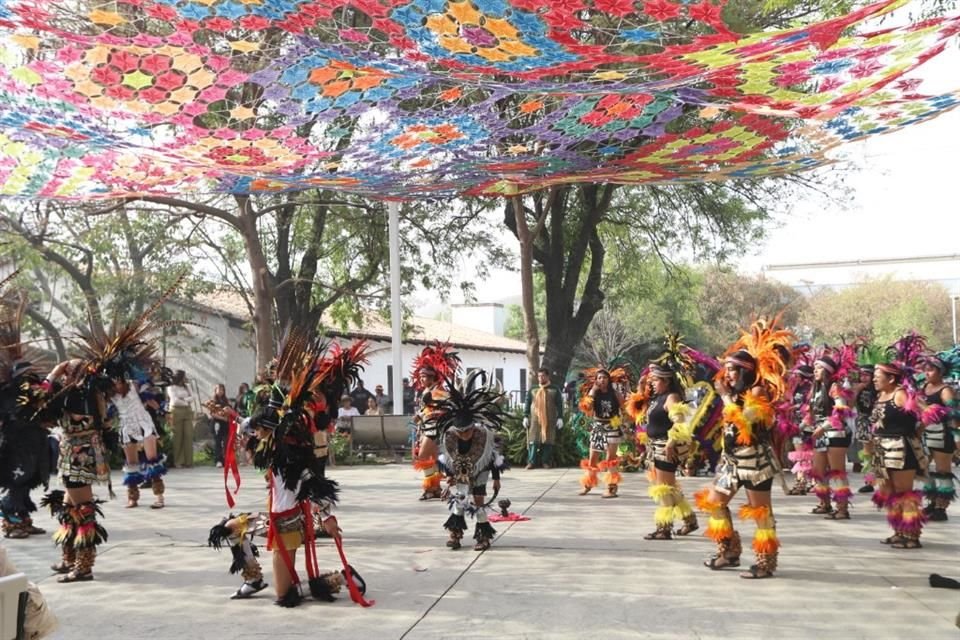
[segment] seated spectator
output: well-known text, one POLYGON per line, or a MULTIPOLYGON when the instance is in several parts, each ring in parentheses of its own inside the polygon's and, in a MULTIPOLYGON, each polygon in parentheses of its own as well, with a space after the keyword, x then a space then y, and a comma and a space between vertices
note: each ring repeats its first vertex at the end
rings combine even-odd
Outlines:
POLYGON ((351 418, 362 414, 352 404, 352 398, 348 395, 344 395, 341 399, 337 420, 336 431, 343 433, 350 433, 352 430, 352 422, 351 418))

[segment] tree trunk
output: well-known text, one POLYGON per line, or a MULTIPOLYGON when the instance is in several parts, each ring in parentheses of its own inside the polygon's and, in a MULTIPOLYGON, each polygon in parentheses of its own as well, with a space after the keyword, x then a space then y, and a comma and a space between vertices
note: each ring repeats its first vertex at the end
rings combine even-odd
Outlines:
POLYGON ((28 306, 25 313, 35 322, 43 328, 48 338, 52 343, 57 354, 57 362, 64 362, 67 358, 67 354, 61 334, 55 325, 46 317, 31 306, 28 306))
POLYGON ((522 305, 526 343, 526 353, 528 365, 528 388, 532 387, 532 382, 540 365, 539 353, 540 349, 539 334, 535 316, 533 270, 533 237, 527 224, 521 195, 514 195, 511 199, 513 204, 517 235, 519 240, 520 251, 522 297, 522 305))
POLYGON ((243 237, 252 278, 254 303, 253 321, 256 341, 258 371, 262 370, 274 356, 273 293, 273 285, 272 278, 257 229, 255 212, 253 210, 248 196, 235 196, 239 207, 238 230, 243 237))
POLYGON ((604 294, 601 288, 605 250, 597 229, 610 204, 615 185, 579 185, 579 221, 567 243, 565 223, 570 217, 571 199, 564 193, 557 193, 549 200, 550 220, 548 237, 536 256, 543 268, 545 278, 547 339, 545 345, 543 364, 559 379, 564 379, 571 365, 575 351, 585 336, 592 320, 603 307, 604 294), (581 275, 588 258, 589 266, 586 279, 577 299, 581 275))

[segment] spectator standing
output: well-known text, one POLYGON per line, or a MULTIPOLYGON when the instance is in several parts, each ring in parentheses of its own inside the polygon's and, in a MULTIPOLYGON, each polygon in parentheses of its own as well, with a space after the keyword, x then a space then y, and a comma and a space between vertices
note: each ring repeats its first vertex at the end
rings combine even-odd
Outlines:
POLYGON ((187 384, 184 370, 176 370, 171 383, 167 388, 168 405, 170 410, 169 419, 173 434, 173 466, 185 468, 191 468, 193 464, 193 447, 194 431, 192 406, 193 398, 187 384))
POLYGON ((222 468, 224 461, 224 449, 228 432, 229 422, 229 411, 231 404, 225 390, 225 385, 218 383, 214 389, 214 395, 205 405, 207 414, 211 421, 214 435, 214 459, 218 468, 222 468))
POLYGON ((375 387, 375 392, 374 396, 378 409, 379 415, 387 415, 392 413, 392 399, 384 393, 382 384, 375 387))
POLYGON ((383 409, 379 404, 375 397, 370 397, 368 401, 367 409, 364 415, 369 416, 384 415, 383 409))
POLYGON ((352 405, 355 410, 359 411, 359 415, 364 414, 368 405, 368 399, 374 397, 372 393, 364 387, 364 383, 362 379, 358 379, 354 390, 349 394, 352 401, 352 405))
POLYGON ((239 385, 238 392, 233 404, 233 407, 242 418, 249 417, 255 394, 250 389, 248 384, 244 382, 239 385))

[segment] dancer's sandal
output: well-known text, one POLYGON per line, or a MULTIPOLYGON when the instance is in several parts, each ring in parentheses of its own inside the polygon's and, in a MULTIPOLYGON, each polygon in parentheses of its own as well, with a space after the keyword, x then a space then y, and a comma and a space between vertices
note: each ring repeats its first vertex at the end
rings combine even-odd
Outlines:
POLYGON ((826 514, 823 519, 834 520, 850 520, 851 518, 849 511, 843 510, 839 510, 826 514))
POLYGON ((891 545, 896 544, 904 540, 903 536, 897 534, 892 535, 880 541, 881 544, 891 545))
POLYGON ((774 577, 774 575, 771 571, 763 569, 756 565, 751 565, 748 570, 739 574, 740 578, 747 579, 765 579, 774 577))
POLYGON ((68 583, 90 581, 94 580, 93 572, 78 573, 75 571, 71 571, 61 576, 56 581, 64 584, 68 583))
POLYGON ((658 529, 651 533, 644 536, 644 540, 672 540, 672 536, 669 529, 658 529))
POLYGON ((71 572, 72 568, 70 564, 63 562, 59 564, 51 565, 50 568, 54 573, 61 574, 67 574, 71 572))
POLYGON ((712 570, 721 570, 727 568, 739 567, 740 563, 739 558, 728 558, 724 556, 712 556, 709 560, 704 562, 704 565, 712 570))
POLYGON ((891 548, 902 549, 918 549, 923 548, 921 544, 918 540, 902 538, 901 540, 891 543, 891 548))
POLYGON ((821 504, 811 510, 811 514, 818 514, 823 515, 833 513, 833 508, 829 505, 821 504))
POLYGON ((474 551, 484 551, 489 549, 491 545, 491 541, 487 539, 482 539, 477 542, 474 547, 474 551))
POLYGON ((686 536, 695 531, 699 529, 698 523, 695 522, 691 523, 686 523, 680 528, 675 531, 673 535, 680 536, 686 536))

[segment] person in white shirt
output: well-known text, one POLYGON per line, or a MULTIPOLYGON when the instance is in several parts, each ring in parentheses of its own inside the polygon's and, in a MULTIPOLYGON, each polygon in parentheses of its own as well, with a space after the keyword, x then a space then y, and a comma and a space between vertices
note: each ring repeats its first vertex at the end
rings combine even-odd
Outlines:
POLYGON ((145 481, 151 481, 155 500, 150 508, 159 509, 164 508, 164 483, 162 477, 167 471, 163 461, 158 452, 157 434, 152 419, 140 399, 136 387, 124 378, 114 380, 113 393, 110 399, 117 411, 120 425, 120 435, 125 457, 123 484, 127 487, 128 497, 127 508, 134 508, 138 506, 140 484, 145 481), (141 465, 139 458, 139 450, 142 445, 147 461, 141 465))
POLYGON ((358 409, 352 405, 352 399, 348 394, 341 397, 340 407, 338 411, 337 430, 341 432, 350 432, 352 428, 351 418, 361 415, 358 409))
POLYGON ((185 372, 178 369, 174 374, 172 382, 167 388, 170 424, 173 434, 173 466, 190 469, 193 465, 193 449, 194 431, 192 405, 193 397, 186 381, 185 372))

